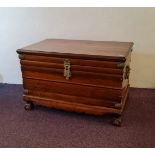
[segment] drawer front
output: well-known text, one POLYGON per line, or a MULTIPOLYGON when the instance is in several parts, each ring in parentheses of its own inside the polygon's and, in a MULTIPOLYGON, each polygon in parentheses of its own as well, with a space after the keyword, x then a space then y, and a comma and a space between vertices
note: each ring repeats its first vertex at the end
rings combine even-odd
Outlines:
POLYGON ((123 94, 124 90, 110 89, 103 88, 97 87, 85 86, 74 84, 61 83, 55 82, 51 82, 47 81, 30 79, 24 78, 24 91, 25 95, 36 96, 40 96, 38 97, 53 99, 58 100, 62 100, 71 102, 75 102, 75 101, 80 103, 92 105, 97 105, 111 107, 115 107, 116 104, 121 103, 121 101, 123 94))

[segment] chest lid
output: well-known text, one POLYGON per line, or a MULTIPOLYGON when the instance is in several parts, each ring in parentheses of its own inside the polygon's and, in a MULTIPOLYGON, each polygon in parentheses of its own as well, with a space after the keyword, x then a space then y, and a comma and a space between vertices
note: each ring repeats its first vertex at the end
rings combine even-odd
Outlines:
POLYGON ((23 48, 17 50, 17 51, 20 55, 21 53, 28 54, 46 55, 49 56, 67 57, 71 57, 87 59, 91 59, 110 60, 108 59, 115 61, 124 61, 127 59, 128 55, 132 48, 133 44, 132 42, 126 42, 106 41, 96 41, 80 40, 76 40, 58 39, 47 39, 42 41, 23 48))

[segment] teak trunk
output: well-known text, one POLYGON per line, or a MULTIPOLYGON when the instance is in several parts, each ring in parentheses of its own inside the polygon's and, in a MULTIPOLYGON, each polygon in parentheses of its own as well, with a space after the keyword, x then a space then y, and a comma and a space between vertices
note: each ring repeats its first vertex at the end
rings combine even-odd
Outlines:
POLYGON ((60 39, 48 39, 37 43, 17 50, 20 59, 23 81, 24 92, 23 97, 26 102, 25 109, 31 109, 34 102, 41 105, 54 108, 78 112, 82 112, 90 114, 101 115, 110 113, 118 116, 113 123, 119 126, 121 125, 121 119, 120 117, 124 109, 129 89, 129 79, 131 54, 133 43, 131 42, 121 42, 99 41, 68 40, 60 39))

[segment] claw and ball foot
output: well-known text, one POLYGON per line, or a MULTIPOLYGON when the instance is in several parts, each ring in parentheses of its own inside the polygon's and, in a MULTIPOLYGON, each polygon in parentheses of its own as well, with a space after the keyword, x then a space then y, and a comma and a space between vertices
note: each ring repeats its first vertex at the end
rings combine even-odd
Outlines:
POLYGON ((113 123, 112 121, 113 125, 117 126, 121 126, 122 122, 121 116, 114 118, 113 123))
POLYGON ((32 110, 34 107, 33 102, 26 102, 24 108, 26 110, 32 110))

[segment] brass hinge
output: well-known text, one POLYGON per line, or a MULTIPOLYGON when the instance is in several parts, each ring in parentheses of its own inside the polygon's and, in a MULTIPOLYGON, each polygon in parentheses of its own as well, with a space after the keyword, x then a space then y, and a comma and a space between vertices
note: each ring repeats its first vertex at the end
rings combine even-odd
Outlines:
POLYGON ((24 55, 20 54, 19 53, 19 57, 18 55, 19 59, 24 59, 24 55))
POLYGON ((24 89, 23 92, 24 94, 28 94, 29 93, 28 89, 24 89))
POLYGON ((121 108, 122 107, 121 103, 116 103, 115 106, 115 108, 121 108))
POLYGON ((65 59, 64 62, 64 75, 66 79, 66 81, 67 79, 68 81, 71 76, 71 72, 70 68, 71 70, 70 60, 69 59, 65 59))

